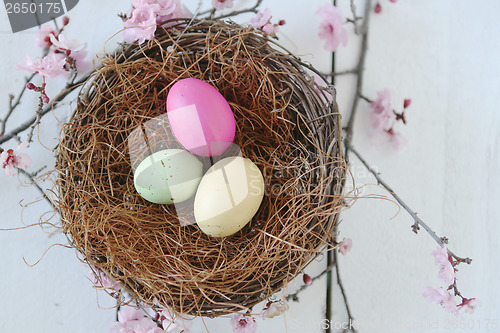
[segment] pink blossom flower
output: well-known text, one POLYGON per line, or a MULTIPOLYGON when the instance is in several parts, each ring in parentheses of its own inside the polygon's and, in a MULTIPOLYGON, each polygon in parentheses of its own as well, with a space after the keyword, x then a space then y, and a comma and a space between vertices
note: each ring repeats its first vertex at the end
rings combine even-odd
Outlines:
POLYGON ((53 28, 52 29, 52 25, 47 23, 41 26, 40 30, 38 30, 36 38, 36 42, 38 47, 43 48, 48 48, 53 45, 50 39, 50 35, 55 35, 56 37, 58 36, 58 32, 53 28))
POLYGON ((125 323, 131 321, 139 320, 143 318, 144 317, 144 313, 140 310, 131 306, 122 306, 118 312, 118 322, 123 323, 125 323))
POLYGON ((267 8, 262 11, 259 11, 250 21, 251 25, 255 28, 260 29, 267 34, 274 36, 279 30, 278 23, 278 25, 273 25, 270 21, 272 17, 271 9, 267 8))
POLYGON ((101 270, 95 267, 91 268, 89 267, 88 273, 87 275, 92 282, 93 282, 94 286, 98 287, 111 288, 117 291, 121 290, 121 288, 119 284, 111 279, 110 277, 101 270))
POLYGON ((449 256, 447 250, 446 244, 442 245, 444 246, 438 246, 431 254, 434 256, 436 265, 440 265, 443 262, 447 262, 449 258, 449 256))
POLYGON ((457 310, 457 315, 461 315, 469 313, 471 314, 474 312, 475 308, 481 305, 480 301, 474 298, 468 299, 464 298, 461 304, 458 305, 457 310))
POLYGON ((75 62, 77 71, 80 73, 85 72, 91 68, 91 64, 89 60, 87 58, 87 52, 86 50, 82 50, 80 51, 71 53, 71 58, 73 58, 75 62))
POLYGON ((231 8, 233 5, 233 0, 212 0, 212 4, 214 8, 218 10, 222 10, 226 8, 231 8))
POLYGON ((449 285, 453 283, 456 277, 454 267, 450 261, 446 246, 447 245, 443 245, 443 247, 439 246, 432 252, 433 257, 434 255, 436 265, 440 266, 440 271, 438 277, 447 284, 449 285))
POLYGON ((24 153, 20 153, 20 150, 28 146, 30 144, 27 142, 22 142, 15 151, 11 149, 4 151, 0 154, 0 164, 4 168, 6 175, 11 176, 16 176, 15 170, 16 168, 24 169, 29 168, 32 164, 32 160, 30 156, 24 153))
POLYGON ((376 7, 375 5, 374 11, 376 14, 380 14, 382 10, 382 8, 379 2, 377 2, 376 7))
POLYGON ((135 42, 136 41, 140 44, 146 40, 150 40, 154 38, 154 34, 157 28, 156 23, 157 18, 153 6, 141 6, 136 8, 132 11, 131 18, 124 22, 123 25, 126 28, 123 33, 124 35, 124 40, 129 43, 135 42))
POLYGON ((370 106, 372 110, 370 117, 372 121, 372 125, 375 130, 384 130, 388 125, 390 120, 395 118, 394 112, 393 112, 390 101, 391 97, 391 92, 388 88, 383 90, 377 93, 378 96, 377 100, 371 103, 370 106))
POLYGON ((109 333, 165 333, 161 328, 160 329, 154 321, 146 317, 142 317, 141 319, 124 322, 118 322, 110 329, 109 333))
POLYGON ((189 333, 191 328, 193 319, 189 316, 185 315, 177 314, 172 311, 168 309, 164 309, 160 314, 160 320, 165 333, 176 333, 180 332, 185 333, 189 333))
POLYGON ((110 329, 109 333, 165 333, 154 321, 149 318, 145 317, 143 312, 140 310, 130 306, 123 306, 118 312, 118 322, 110 329))
POLYGON ((398 1, 396 0, 388 0, 392 3, 396 3, 398 1))
POLYGON ((347 31, 343 28, 342 24, 345 22, 345 18, 341 10, 331 4, 324 4, 316 13, 321 16, 322 22, 320 23, 319 32, 318 34, 320 38, 325 40, 325 49, 332 52, 336 50, 341 42, 345 46, 347 43, 347 31))
POLYGON ((52 78, 66 73, 65 67, 66 61, 66 57, 62 54, 51 53, 43 58, 37 58, 33 61, 30 57, 26 57, 26 65, 17 65, 17 68, 20 69, 35 73, 38 73, 43 76, 48 76, 52 78))
POLYGON ((345 255, 352 249, 353 243, 351 238, 344 238, 339 247, 339 252, 343 255, 345 255))
POLYGON ((57 37, 53 34, 50 35, 50 40, 54 46, 58 49, 62 51, 68 51, 69 53, 74 52, 82 51, 86 46, 88 44, 84 43, 80 43, 80 41, 76 39, 70 40, 65 37, 65 35, 61 34, 57 37))
POLYGON ((134 0, 132 1, 134 8, 147 7, 152 8, 156 16, 157 22, 160 23, 168 19, 176 17, 175 14, 182 7, 179 0, 134 0))
POLYGON ((188 18, 193 17, 192 13, 186 6, 182 4, 177 0, 177 3, 175 11, 169 16, 165 17, 158 17, 158 22, 163 22, 168 19, 179 18, 188 18))
POLYGON ((272 16, 271 10, 268 8, 264 9, 266 10, 260 11, 250 20, 251 25, 256 28, 260 29, 265 25, 269 23, 272 16))
POLYGON ((430 303, 439 304, 448 312, 455 313, 456 309, 456 304, 452 295, 441 287, 435 289, 429 286, 425 286, 423 290, 422 295, 427 298, 430 303))
POLYGON ((262 312, 262 316, 264 319, 268 318, 272 318, 282 314, 283 313, 289 309, 289 307, 287 304, 277 301, 270 301, 272 302, 268 302, 262 312))
POLYGON ((257 329, 257 325, 255 320, 252 316, 240 314, 237 314, 232 318, 230 322, 234 333, 255 333, 257 329))

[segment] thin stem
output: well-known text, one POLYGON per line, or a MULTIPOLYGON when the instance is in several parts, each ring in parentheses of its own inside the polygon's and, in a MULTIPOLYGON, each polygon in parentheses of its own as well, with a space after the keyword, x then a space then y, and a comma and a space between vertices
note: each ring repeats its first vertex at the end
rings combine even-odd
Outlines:
POLYGON ((261 4, 263 0, 257 0, 257 1, 254 6, 253 6, 249 8, 237 11, 230 12, 230 13, 215 17, 216 21, 218 18, 219 20, 225 18, 229 17, 233 17, 241 14, 251 12, 256 13, 258 12, 258 8, 261 4))
POLYGON ((354 30, 355 34, 359 35, 360 33, 360 29, 357 23, 357 21, 362 19, 361 17, 357 16, 356 10, 357 12, 356 4, 355 6, 354 0, 350 0, 350 6, 353 17, 353 20, 349 19, 346 21, 353 23, 354 27, 354 30))
MULTIPOLYGON (((289 301, 291 300, 297 302, 299 301, 298 296, 301 292, 308 288, 310 286, 303 284, 295 293, 287 295, 286 300, 289 301)), ((334 261, 324 269, 321 273, 314 277, 312 279, 311 286, 314 281, 315 281, 319 279, 326 274, 332 270, 335 265, 334 261)))
POLYGON ((361 33, 362 35, 361 47, 359 60, 356 68, 358 72, 356 85, 356 89, 348 122, 346 127, 345 146, 346 144, 345 155, 347 158, 349 144, 352 138, 354 122, 357 110, 363 84, 364 72, 363 70, 365 63, 368 46, 368 26, 370 17, 371 5, 371 0, 367 0, 365 11, 364 20, 361 33))
POLYGON ((9 119, 13 112, 20 103, 22 97, 27 89, 26 84, 31 81, 34 77, 36 73, 34 73, 27 77, 23 86, 19 94, 15 100, 14 102, 14 98, 9 98, 9 108, 7 113, 5 117, 1 120, 2 124, 2 126, 0 130, 0 134, 4 134, 5 132, 7 120, 9 119))
MULTIPOLYGON (((335 252, 333 253, 335 266, 337 285, 339 286, 343 299, 345 307, 347 312, 349 323, 353 322, 354 320, 349 305, 344 287, 342 281, 340 277, 340 271, 338 263, 338 255, 337 251, 333 251, 335 252)), ((345 331, 349 330, 350 331, 355 332, 353 333, 358 332, 353 328, 351 329, 346 329, 345 331)))
POLYGON ((373 100, 372 100, 365 96, 364 95, 360 95, 359 97, 369 103, 373 103, 373 100))
POLYGON ((357 68, 355 68, 353 69, 341 71, 334 71, 323 75, 327 77, 330 76, 330 77, 334 77, 351 74, 357 74, 359 73, 359 69, 357 68))
MULTIPOLYGON (((391 195, 410 215, 413 219, 415 223, 412 227, 415 232, 415 225, 420 226, 442 247, 445 243, 444 238, 440 237, 421 219, 418 216, 395 192, 380 176, 380 174, 371 167, 368 163, 354 147, 347 143, 349 149, 360 161, 366 168, 376 179, 379 185, 386 189, 391 195)), ((447 249, 448 253, 459 262, 464 262, 470 264, 473 259, 467 258, 469 257, 463 258, 456 255, 449 249, 447 249)))
MULTIPOLYGON (((75 89, 82 84, 87 80, 88 76, 86 76, 81 79, 73 84, 60 94, 48 105, 40 112, 40 117, 44 116, 52 110, 70 93, 75 89)), ((17 137, 18 134, 26 130, 32 126, 37 120, 38 115, 34 115, 28 120, 17 127, 8 133, 0 137, 0 144, 4 143, 13 138, 17 137)))
POLYGON ((35 129, 40 123, 42 116, 43 108, 44 102, 43 104, 43 99, 42 95, 43 93, 40 94, 39 100, 38 107, 35 113, 35 120, 31 126, 30 131, 28 135, 27 142, 31 143, 34 133, 35 129))

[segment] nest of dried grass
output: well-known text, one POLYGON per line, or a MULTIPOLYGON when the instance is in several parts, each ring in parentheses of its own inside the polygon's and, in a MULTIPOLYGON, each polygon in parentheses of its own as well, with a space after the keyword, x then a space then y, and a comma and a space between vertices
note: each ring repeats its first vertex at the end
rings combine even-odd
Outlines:
MULTIPOLYGON (((305 266, 327 246, 333 246, 332 233, 336 224, 338 213, 344 205, 342 191, 345 175, 345 165, 341 148, 340 119, 332 89, 323 89, 310 78, 314 70, 251 28, 220 21, 181 21, 167 29, 158 29, 157 39, 141 45, 123 45, 112 55, 106 55, 102 67, 95 71, 81 91, 73 116, 63 128, 57 159, 58 184, 58 207, 61 213, 64 231, 70 242, 82 255, 84 260, 107 274, 138 300, 150 304, 155 300, 182 313, 214 316, 249 308, 276 292, 303 270, 305 266), (144 201, 135 190, 133 183, 133 166, 150 153, 144 148, 130 146, 133 139, 129 134, 148 121, 165 113, 165 100, 170 87, 178 80, 187 77, 199 78, 215 86, 229 102, 234 112, 237 124, 235 143, 240 146, 243 156, 250 158, 262 171, 266 184, 266 194, 258 212, 249 224, 235 235, 224 238, 214 238, 206 235, 195 225, 182 226, 178 212, 170 205, 159 205, 144 201), (132 151, 136 159, 131 161, 132 151)), ((179 147, 166 124, 156 128, 159 146, 179 147)))

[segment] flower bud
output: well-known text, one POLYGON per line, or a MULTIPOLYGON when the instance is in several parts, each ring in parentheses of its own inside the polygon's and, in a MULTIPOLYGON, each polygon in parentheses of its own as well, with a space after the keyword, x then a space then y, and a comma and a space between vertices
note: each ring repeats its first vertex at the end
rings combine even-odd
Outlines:
POLYGON ((26 84, 26 88, 29 90, 34 90, 36 91, 38 87, 33 84, 34 83, 29 82, 27 83, 26 84))
POLYGON ((303 280, 304 284, 308 286, 309 285, 311 285, 313 281, 312 282, 312 278, 307 274, 304 274, 303 276, 303 280))
POLYGON ((408 98, 404 100, 404 107, 405 109, 410 106, 411 102, 412 102, 411 99, 408 98))

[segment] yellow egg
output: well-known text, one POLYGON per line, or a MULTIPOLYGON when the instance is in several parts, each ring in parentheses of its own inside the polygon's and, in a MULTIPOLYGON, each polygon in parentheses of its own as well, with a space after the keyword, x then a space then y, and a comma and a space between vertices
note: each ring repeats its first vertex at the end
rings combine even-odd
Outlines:
POLYGON ((203 165, 195 156, 184 150, 180 149, 169 149, 157 152, 147 157, 139 164, 134 173, 134 185, 138 193, 145 199, 151 202, 161 204, 168 204, 182 202, 194 195, 203 174, 203 165))
POLYGON ((249 159, 237 156, 223 159, 213 165, 202 178, 197 190, 194 203, 194 214, 196 222, 202 231, 210 236, 221 237, 232 235, 244 227, 253 217, 259 208, 264 195, 264 180, 262 174, 256 165, 249 159))

